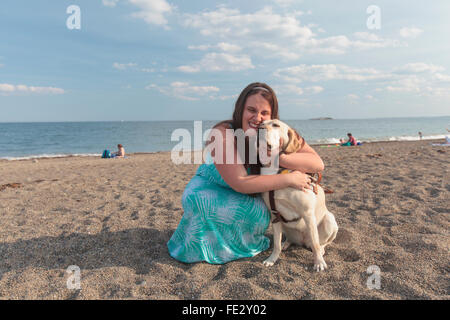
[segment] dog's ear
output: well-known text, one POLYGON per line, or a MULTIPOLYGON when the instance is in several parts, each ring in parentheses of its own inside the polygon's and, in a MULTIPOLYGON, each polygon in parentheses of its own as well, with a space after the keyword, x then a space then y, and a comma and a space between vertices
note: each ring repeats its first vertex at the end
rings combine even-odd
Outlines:
POLYGON ((284 151, 287 154, 294 153, 296 152, 303 147, 304 143, 304 139, 300 137, 298 133, 294 130, 291 128, 288 129, 288 134, 289 140, 287 145, 284 151))

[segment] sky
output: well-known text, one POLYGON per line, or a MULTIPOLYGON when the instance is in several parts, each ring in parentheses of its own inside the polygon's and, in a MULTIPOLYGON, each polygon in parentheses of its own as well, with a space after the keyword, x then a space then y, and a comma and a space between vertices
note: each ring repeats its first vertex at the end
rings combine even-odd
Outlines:
POLYGON ((332 1, 286 0, 259 1, 167 0, 2 0, 0 4, 0 122, 66 121, 221 120, 230 119, 238 94, 251 82, 265 82, 275 90, 279 102, 280 118, 287 120, 329 117, 342 119, 441 116, 450 116, 450 0, 419 1, 351 0, 332 1))

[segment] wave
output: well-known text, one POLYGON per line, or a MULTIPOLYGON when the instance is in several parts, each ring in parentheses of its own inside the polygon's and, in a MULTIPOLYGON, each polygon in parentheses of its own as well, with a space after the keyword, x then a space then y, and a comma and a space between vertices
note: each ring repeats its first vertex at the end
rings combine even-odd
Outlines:
MULTIPOLYGON (((383 137, 369 138, 365 138, 357 139, 357 141, 369 143, 372 142, 378 142, 401 141, 411 141, 430 140, 434 140, 445 139, 447 135, 432 135, 428 136, 423 136, 421 140, 419 136, 399 136, 383 137)), ((333 138, 326 138, 322 139, 312 140, 310 144, 339 144, 340 142, 339 138, 333 138)))
POLYGON ((37 159, 44 158, 55 158, 76 157, 99 157, 102 155, 100 154, 42 154, 40 155, 34 155, 19 157, 0 157, 0 160, 6 160, 10 161, 23 160, 37 159))
MULTIPOLYGON (((391 137, 390 136, 389 141, 420 141, 421 139, 417 136, 401 136, 399 137, 391 137)), ((430 136, 424 136, 423 135, 422 140, 432 140, 445 139, 446 136, 444 135, 434 135, 430 136)))

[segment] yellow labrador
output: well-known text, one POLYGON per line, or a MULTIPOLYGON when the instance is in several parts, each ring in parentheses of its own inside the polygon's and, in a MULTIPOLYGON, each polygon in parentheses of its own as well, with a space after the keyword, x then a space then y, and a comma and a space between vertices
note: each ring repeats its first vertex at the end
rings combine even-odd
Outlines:
MULTIPOLYGON (((272 223, 274 236, 274 248, 271 256, 262 263, 267 266, 272 266, 278 259, 282 249, 285 250, 292 243, 304 246, 311 248, 314 256, 314 271, 322 271, 328 267, 323 258, 324 252, 324 248, 334 240, 337 234, 338 228, 334 215, 327 210, 325 203, 325 196, 323 188, 317 184, 314 188, 317 194, 312 190, 304 191, 292 188, 287 188, 274 191, 273 196, 275 206, 281 217, 278 216, 272 223), (283 232, 287 239, 282 246, 281 242, 283 232)), ((297 152, 302 146, 299 135, 286 124, 279 120, 267 120, 262 123, 260 128, 265 129, 264 134, 260 134, 259 140, 260 148, 268 147, 272 150, 278 149, 279 152, 290 153, 297 152)), ((261 168, 261 174, 274 174, 279 172, 278 170, 274 171, 269 169, 269 162, 261 168)), ((269 192, 264 192, 263 198, 266 205, 271 208, 269 192)), ((271 216, 275 216, 273 210, 271 216)))

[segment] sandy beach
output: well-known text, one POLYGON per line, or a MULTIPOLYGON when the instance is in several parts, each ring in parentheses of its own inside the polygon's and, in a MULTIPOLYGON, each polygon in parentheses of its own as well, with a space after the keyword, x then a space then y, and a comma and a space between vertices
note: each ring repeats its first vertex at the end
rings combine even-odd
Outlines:
MULTIPOLYGON (((198 165, 174 165, 169 153, 133 154, 127 159, 105 159, 90 157, 76 157, 0 162, 0 299, 450 299, 449 273, 450 187, 449 170, 450 148, 431 146, 432 141, 390 142, 365 144, 359 147, 315 147, 325 163, 323 185, 335 191, 327 196, 327 208, 334 213, 340 229, 336 241, 328 247, 324 257, 329 269, 318 274, 312 271, 313 253, 301 247, 291 246, 270 269, 261 264, 270 255, 272 248, 252 258, 235 261, 224 265, 212 265, 205 263, 183 264, 170 257, 166 245, 182 216, 181 198, 185 186, 194 174, 198 165), (381 289, 367 288, 368 266, 379 266, 381 289), (70 265, 79 266, 81 290, 66 288, 71 273, 65 272, 70 265)), ((272 241, 271 225, 266 233, 272 241)))

